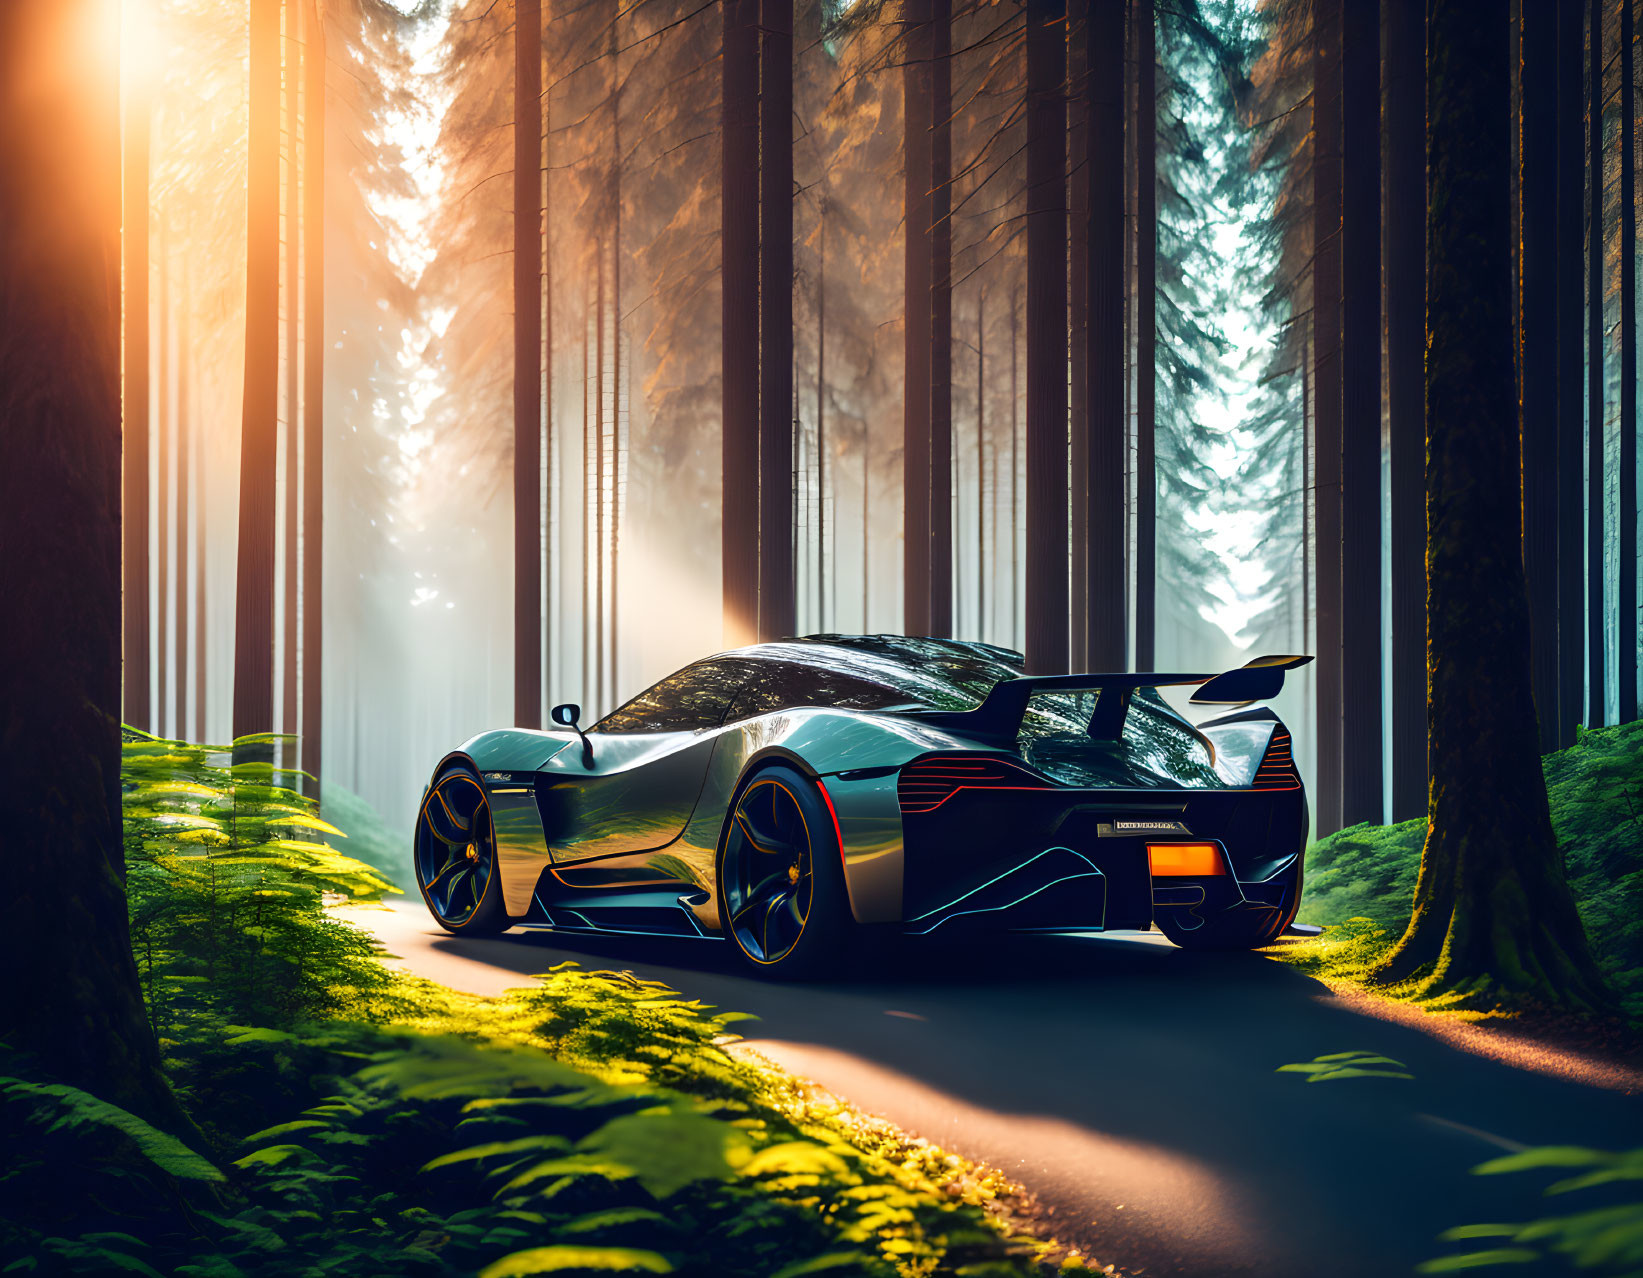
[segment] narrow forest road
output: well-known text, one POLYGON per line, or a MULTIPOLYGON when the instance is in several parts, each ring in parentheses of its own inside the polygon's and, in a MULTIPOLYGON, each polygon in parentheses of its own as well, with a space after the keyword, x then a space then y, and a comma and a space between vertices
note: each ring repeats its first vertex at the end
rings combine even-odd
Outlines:
POLYGON ((1456 1224, 1530 1219, 1591 1204, 1544 1200, 1530 1175, 1471 1177, 1471 1166, 1521 1145, 1579 1144, 1622 1149, 1643 1143, 1643 1097, 1528 1072, 1463 1052, 1414 1028, 1362 1015, 1314 980, 1260 955, 1188 955, 1151 934, 981 941, 967 949, 898 953, 899 970, 839 984, 783 985, 744 974, 721 942, 560 937, 537 931, 476 940, 445 935, 414 899, 385 910, 349 911, 414 972, 466 991, 491 995, 566 959, 664 981, 692 998, 761 1017, 737 1026, 761 1053, 911 1132, 1003 1170, 1053 1207, 1056 1236, 1136 1275, 1387 1278, 1447 1249, 1434 1236, 1456 1224), (1405 1061, 1415 1080, 1360 1079, 1315 1083, 1276 1067, 1360 1048, 1405 1061))

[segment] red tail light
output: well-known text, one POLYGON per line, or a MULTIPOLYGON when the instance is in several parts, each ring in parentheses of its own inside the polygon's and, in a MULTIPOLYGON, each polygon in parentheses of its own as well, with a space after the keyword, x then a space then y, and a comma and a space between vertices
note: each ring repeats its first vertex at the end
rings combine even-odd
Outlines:
POLYGON ((898 782, 898 803, 904 813, 918 813, 931 811, 962 790, 1038 790, 1052 787, 1049 782, 1019 766, 1001 759, 972 756, 934 756, 916 760, 902 768, 898 782))
POLYGON ((1279 727, 1274 730, 1266 753, 1262 760, 1252 784, 1253 788, 1268 790, 1284 790, 1301 788, 1301 780, 1293 760, 1291 736, 1286 729, 1279 727))

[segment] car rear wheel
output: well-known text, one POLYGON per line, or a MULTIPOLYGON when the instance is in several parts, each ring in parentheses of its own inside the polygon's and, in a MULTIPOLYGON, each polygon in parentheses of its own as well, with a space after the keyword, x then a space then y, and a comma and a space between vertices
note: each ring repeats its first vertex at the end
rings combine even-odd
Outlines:
POLYGON ((495 836, 488 796, 474 771, 464 763, 456 762, 442 766, 425 795, 416 825, 414 861, 417 883, 433 918, 447 931, 464 935, 495 935, 509 926, 496 869, 495 836))
POLYGON ((728 818, 718 860, 718 885, 721 926, 744 960, 759 971, 784 977, 807 978, 838 970, 847 955, 853 926, 844 879, 838 833, 832 814, 816 783, 788 765, 769 765, 750 775, 739 787, 728 818))

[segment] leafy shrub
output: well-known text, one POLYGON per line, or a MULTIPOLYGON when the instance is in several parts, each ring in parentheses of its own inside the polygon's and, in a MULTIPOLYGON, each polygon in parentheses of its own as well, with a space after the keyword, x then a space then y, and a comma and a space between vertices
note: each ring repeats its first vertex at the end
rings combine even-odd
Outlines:
POLYGON ((392 886, 372 869, 315 838, 344 836, 317 816, 313 802, 278 782, 285 776, 267 762, 230 763, 228 750, 159 739, 128 729, 122 755, 128 900, 133 947, 153 1026, 163 1041, 178 1036, 181 1020, 205 1014, 224 1022, 283 1026, 342 1011, 354 997, 387 980, 368 937, 327 915, 322 906, 327 890, 372 900, 392 886))
MULTIPOLYGON (((1574 747, 1543 756, 1554 829, 1565 857, 1570 883, 1598 961, 1632 1016, 1643 1015, 1643 721, 1580 733, 1574 747)), ((1356 825, 1329 836, 1309 848, 1306 883, 1300 918, 1332 926, 1358 917, 1373 919, 1395 934, 1409 917, 1426 825, 1424 817, 1391 826, 1356 825)))
POLYGON ((1506 1265, 1535 1264, 1535 1273, 1571 1269, 1594 1275, 1635 1275, 1643 1265, 1643 1202, 1628 1199, 1625 1191, 1643 1180, 1643 1149, 1621 1152, 1566 1146, 1535 1147, 1475 1166, 1474 1174, 1487 1175, 1550 1170, 1580 1172, 1551 1183, 1544 1191, 1549 1198, 1578 1191, 1589 1201, 1592 1191, 1615 1191, 1599 1202, 1583 1201, 1579 1210, 1523 1223, 1494 1223, 1459 1226, 1440 1235, 1443 1241, 1470 1243, 1475 1249, 1431 1260, 1418 1267, 1419 1273, 1444 1273, 1506 1265))
POLYGON ((327 1273, 431 1275, 626 1272, 787 1278, 958 1274, 1011 1278, 1035 1271, 1031 1243, 1005 1237, 979 1208, 973 1185, 943 1190, 933 1179, 946 1165, 826 1121, 791 1080, 729 1056, 721 1043, 737 1018, 625 973, 587 973, 568 963, 501 999, 481 999, 385 970, 364 936, 323 912, 326 890, 370 897, 387 887, 381 875, 312 837, 339 834, 267 764, 230 767, 225 752, 129 733, 124 774, 133 929, 143 980, 173 1082, 217 1155, 215 1165, 130 1114, 80 1091, 30 1076, 26 1060, 0 1054, 0 1116, 12 1141, 0 1177, 0 1270, 15 1272, 290 1278, 327 1273))

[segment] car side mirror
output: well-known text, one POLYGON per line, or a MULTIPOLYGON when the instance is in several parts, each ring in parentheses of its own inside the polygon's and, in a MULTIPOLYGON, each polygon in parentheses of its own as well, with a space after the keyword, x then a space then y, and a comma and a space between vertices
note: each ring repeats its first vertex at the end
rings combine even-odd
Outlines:
POLYGON ((574 703, 563 703, 553 707, 549 714, 553 724, 573 728, 581 739, 584 767, 591 767, 593 760, 593 748, 586 734, 579 725, 580 706, 574 703))

